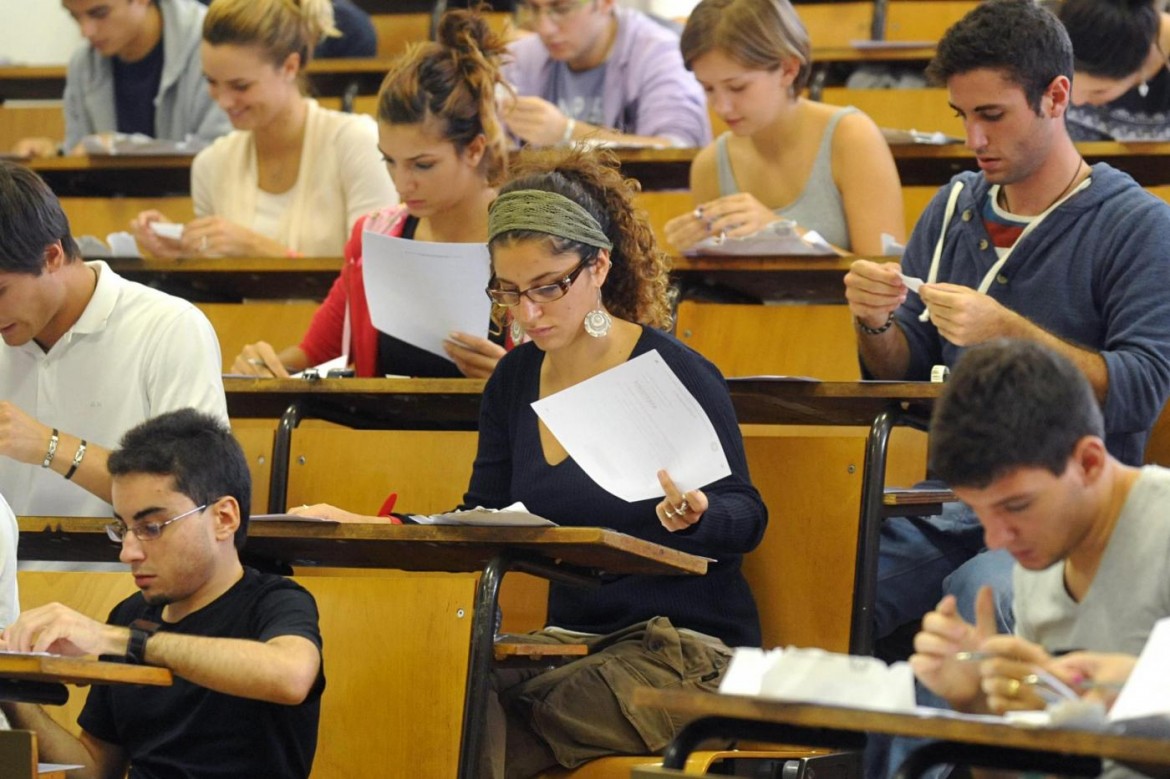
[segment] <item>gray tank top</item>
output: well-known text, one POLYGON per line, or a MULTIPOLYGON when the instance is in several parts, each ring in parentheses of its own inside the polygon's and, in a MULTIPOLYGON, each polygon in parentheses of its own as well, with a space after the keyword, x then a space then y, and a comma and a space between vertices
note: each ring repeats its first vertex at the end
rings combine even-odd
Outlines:
MULTIPOLYGON (((794 221, 803 227, 816 230, 829 243, 846 250, 851 250, 847 223, 841 194, 833 179, 831 161, 831 147, 833 134, 841 116, 858 111, 853 107, 844 107, 831 116, 824 133, 806 185, 795 201, 785 208, 773 210, 777 216, 794 221)), ((716 141, 716 156, 719 191, 722 197, 740 192, 727 149, 727 139, 730 133, 725 131, 716 141)))

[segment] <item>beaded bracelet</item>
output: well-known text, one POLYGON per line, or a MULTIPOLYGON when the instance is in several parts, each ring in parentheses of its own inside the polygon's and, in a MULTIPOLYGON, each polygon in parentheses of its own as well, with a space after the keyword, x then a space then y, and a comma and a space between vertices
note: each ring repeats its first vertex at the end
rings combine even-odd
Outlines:
POLYGON ((891 310, 885 323, 879 327, 875 328, 868 326, 854 316, 854 321, 858 329, 863 333, 874 336, 879 335, 889 330, 895 324, 895 314, 891 310))

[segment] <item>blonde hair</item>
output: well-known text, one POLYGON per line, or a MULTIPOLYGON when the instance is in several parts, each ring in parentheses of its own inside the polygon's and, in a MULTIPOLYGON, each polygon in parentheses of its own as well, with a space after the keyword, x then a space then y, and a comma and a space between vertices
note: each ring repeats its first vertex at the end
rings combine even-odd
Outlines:
MULTIPOLYGON (((621 176, 617 159, 610 151, 560 150, 530 150, 521 152, 513 178, 500 188, 500 194, 521 190, 540 190, 559 194, 580 205, 594 218, 613 246, 610 252, 611 267, 601 292, 606 309, 621 319, 665 330, 672 326, 668 258, 658 247, 646 213, 635 206, 634 198, 640 188, 637 181, 621 176)), ((499 234, 489 242, 489 251, 527 241, 541 241, 555 254, 572 252, 591 265, 597 256, 598 248, 545 232, 517 230, 499 234)), ((497 325, 503 324, 504 310, 494 306, 493 316, 497 325)))
POLYGON ((489 182, 496 182, 506 173, 509 140, 496 113, 496 89, 504 82, 500 73, 500 59, 506 51, 505 41, 493 32, 484 17, 475 11, 456 10, 446 13, 441 19, 435 42, 413 45, 393 63, 380 88, 377 105, 377 119, 386 124, 421 124, 435 120, 443 137, 461 151, 482 134, 488 141, 481 167, 489 182))
POLYGON ((716 49, 748 69, 775 71, 786 59, 795 58, 799 63, 799 70, 792 86, 794 96, 803 91, 809 81, 812 65, 810 40, 807 31, 789 0, 703 0, 691 12, 681 37, 680 45, 685 65, 691 71, 696 60, 716 49))
POLYGON ((334 24, 332 0, 213 0, 208 9, 203 26, 203 40, 212 45, 231 44, 241 46, 259 46, 274 65, 279 66, 293 53, 298 53, 302 70, 310 61, 314 49, 323 37, 340 35, 334 24))

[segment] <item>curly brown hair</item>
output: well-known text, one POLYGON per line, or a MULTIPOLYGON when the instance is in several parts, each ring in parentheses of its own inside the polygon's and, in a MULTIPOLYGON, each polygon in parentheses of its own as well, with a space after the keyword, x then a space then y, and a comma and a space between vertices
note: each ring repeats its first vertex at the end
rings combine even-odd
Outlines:
POLYGON ((419 124, 436 119, 442 136, 461 152, 480 134, 489 142, 480 167, 490 183, 502 178, 507 168, 507 136, 496 114, 495 99, 497 85, 504 83, 499 69, 507 46, 477 10, 452 10, 443 15, 438 29, 436 42, 414 44, 392 64, 380 88, 377 103, 377 119, 385 124, 419 124))
MULTIPOLYGON (((515 160, 512 178, 500 188, 500 193, 530 189, 554 192, 578 203, 594 217, 613 245, 610 255, 612 265, 602 290, 603 303, 611 313, 625 320, 661 329, 670 329, 672 321, 669 293, 669 260, 659 249, 645 212, 636 208, 633 199, 640 189, 638 182, 620 175, 617 158, 609 151, 570 150, 525 150, 515 160)), ((525 241, 544 241, 553 254, 574 253, 590 264, 597 256, 600 249, 543 232, 519 230, 499 234, 489 244, 489 249, 525 241)), ((503 312, 498 310, 493 313, 502 321, 503 312)))

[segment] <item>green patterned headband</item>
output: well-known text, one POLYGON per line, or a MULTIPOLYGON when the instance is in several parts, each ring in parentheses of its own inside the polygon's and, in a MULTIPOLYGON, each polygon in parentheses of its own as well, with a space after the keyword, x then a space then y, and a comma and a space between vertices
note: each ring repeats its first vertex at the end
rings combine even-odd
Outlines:
POLYGON ((488 239, 489 243, 502 233, 521 230, 538 232, 599 248, 612 249, 612 242, 607 238, 596 219, 583 207, 569 198, 549 191, 528 189, 508 192, 497 197, 489 208, 488 221, 488 239))

